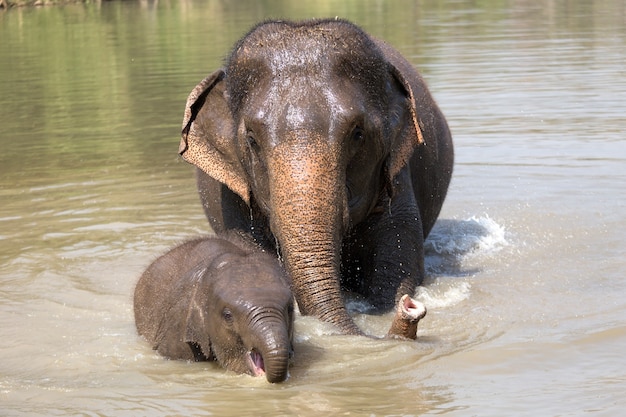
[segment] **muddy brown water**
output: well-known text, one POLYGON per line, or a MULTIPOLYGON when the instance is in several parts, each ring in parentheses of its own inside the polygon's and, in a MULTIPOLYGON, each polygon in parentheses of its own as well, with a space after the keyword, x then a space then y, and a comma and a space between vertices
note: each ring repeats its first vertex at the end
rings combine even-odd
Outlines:
MULTIPOLYGON (((626 403, 626 265, 624 261, 626 218, 626 6, 619 0, 476 2, 462 0, 451 2, 267 2, 106 2, 90 5, 13 9, 0 13, 0 386, 0 416, 90 415, 94 416, 279 415, 613 416, 622 414, 626 403), (275 16, 290 17, 339 16, 348 18, 395 45, 420 69, 452 126, 457 154, 456 172, 443 213, 427 244, 427 282, 415 295, 429 308, 416 342, 406 343, 342 336, 310 317, 297 317, 295 354, 289 381, 279 385, 226 372, 213 365, 162 360, 135 334, 131 294, 139 274, 158 254, 184 239, 210 232, 196 196, 192 169, 176 156, 184 102, 190 89, 219 64, 233 42, 255 22, 275 16)), ((391 317, 362 315, 353 303, 357 324, 374 334, 384 335, 391 317)))

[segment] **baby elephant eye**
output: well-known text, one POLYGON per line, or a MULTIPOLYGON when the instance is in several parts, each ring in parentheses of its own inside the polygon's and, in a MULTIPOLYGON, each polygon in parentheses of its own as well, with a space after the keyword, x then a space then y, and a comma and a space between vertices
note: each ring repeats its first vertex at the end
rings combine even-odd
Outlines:
POLYGON ((232 312, 227 308, 225 308, 222 312, 222 316, 223 320, 230 324, 231 323, 232 323, 234 319, 233 316, 232 312))

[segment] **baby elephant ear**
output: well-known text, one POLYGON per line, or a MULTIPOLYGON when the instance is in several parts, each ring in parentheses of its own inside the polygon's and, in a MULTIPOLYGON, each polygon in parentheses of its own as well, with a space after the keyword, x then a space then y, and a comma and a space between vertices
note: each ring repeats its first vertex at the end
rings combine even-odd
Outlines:
POLYGON ((249 202, 249 189, 245 172, 237 153, 237 148, 233 117, 230 111, 226 97, 225 74, 221 69, 214 72, 204 79, 192 90, 187 99, 182 126, 181 139, 179 147, 179 154, 188 162, 196 166, 213 178, 224 184, 237 194, 247 203, 249 202))
POLYGON ((195 360, 212 360, 213 356, 211 347, 211 343, 206 322, 207 317, 202 305, 198 299, 198 285, 195 285, 190 295, 184 330, 183 342, 190 344, 194 353, 195 360))

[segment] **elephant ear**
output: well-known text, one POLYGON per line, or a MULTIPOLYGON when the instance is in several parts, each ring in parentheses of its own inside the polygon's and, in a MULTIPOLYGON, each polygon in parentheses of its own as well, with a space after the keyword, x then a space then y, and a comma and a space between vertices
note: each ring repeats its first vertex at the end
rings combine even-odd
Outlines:
POLYGON ((189 294, 182 298, 188 299, 187 314, 184 324, 183 342, 190 344, 194 353, 195 360, 213 360, 213 356, 208 328, 208 318, 205 303, 202 298, 203 291, 200 290, 203 275, 207 270, 202 269, 194 275, 194 284, 189 294))
POLYGON ((421 95, 424 84, 422 79, 410 63, 397 51, 383 41, 375 40, 375 42, 382 52, 386 60, 394 88, 400 91, 392 94, 392 113, 398 116, 396 120, 397 125, 391 129, 399 132, 393 140, 390 157, 387 163, 388 180, 391 181, 408 162, 416 147, 425 143, 422 124, 419 117, 417 96, 421 95))
POLYGON ((403 90, 404 97, 401 105, 404 109, 404 124, 392 148, 391 156, 388 162, 388 170, 389 180, 392 180, 398 173, 408 162, 412 155, 416 147, 425 143, 417 112, 417 105, 414 93, 411 84, 403 72, 394 65, 390 65, 390 72, 395 80, 403 90))
POLYGON ((225 83, 225 72, 221 69, 214 72, 204 79, 192 90, 187 99, 182 126, 182 135, 179 149, 179 153, 183 158, 226 186, 241 197, 245 202, 249 204, 249 188, 245 172, 237 153, 234 121, 227 102, 225 83))

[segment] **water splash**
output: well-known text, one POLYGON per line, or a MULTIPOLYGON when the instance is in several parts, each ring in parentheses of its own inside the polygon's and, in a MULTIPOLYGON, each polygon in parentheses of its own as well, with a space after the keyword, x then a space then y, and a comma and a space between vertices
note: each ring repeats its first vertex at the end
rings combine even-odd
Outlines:
POLYGON ((505 227, 492 220, 487 214, 481 217, 473 216, 466 220, 454 220, 442 219, 434 227, 425 243, 425 249, 427 253, 432 253, 442 255, 454 255, 462 257, 472 254, 481 253, 493 253, 498 251, 509 244, 507 240, 505 227))
POLYGON ((416 294, 416 298, 429 308, 444 308, 449 307, 467 299, 470 297, 471 284, 465 281, 449 282, 445 283, 440 281, 425 287, 418 287, 416 294))
POLYGON ((425 243, 425 266, 427 275, 434 276, 444 275, 453 276, 466 276, 475 273, 477 269, 468 269, 468 264, 485 257, 491 257, 509 244, 505 227, 497 223, 487 215, 479 217, 473 216, 466 220, 442 219, 437 222, 425 243))
POLYGON ((465 220, 442 219, 437 222, 425 243, 425 266, 427 278, 425 286, 418 288, 416 297, 429 308, 447 308, 471 297, 471 285, 466 279, 480 271, 480 265, 509 245, 508 234, 505 227, 499 224, 487 215, 479 216, 473 216, 465 220))

